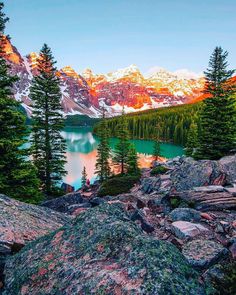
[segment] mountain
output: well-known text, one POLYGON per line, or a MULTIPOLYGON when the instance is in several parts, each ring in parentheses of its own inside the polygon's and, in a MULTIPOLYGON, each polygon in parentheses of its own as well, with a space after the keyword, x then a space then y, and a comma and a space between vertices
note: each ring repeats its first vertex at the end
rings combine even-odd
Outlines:
MULTIPOLYGON (((182 70, 172 73, 163 69, 159 69, 147 75, 143 75, 135 65, 106 74, 94 74, 89 68, 79 75, 72 67, 67 66, 57 71, 61 81, 62 101, 61 101, 65 114, 78 114, 87 115, 90 117, 99 117, 101 114, 101 109, 104 105, 110 117, 120 114, 123 104, 126 112, 133 112, 138 110, 142 110, 189 103, 193 101, 198 101, 204 86, 204 78, 186 70, 182 70)), ((33 76, 37 73, 37 53, 30 53, 28 56, 24 57, 18 52, 17 48, 12 45, 10 40, 6 39, 5 51, 7 60, 11 66, 11 72, 19 76, 19 80, 14 87, 14 95, 15 99, 21 102, 30 117, 31 111, 31 101, 29 97, 29 90, 33 76)))

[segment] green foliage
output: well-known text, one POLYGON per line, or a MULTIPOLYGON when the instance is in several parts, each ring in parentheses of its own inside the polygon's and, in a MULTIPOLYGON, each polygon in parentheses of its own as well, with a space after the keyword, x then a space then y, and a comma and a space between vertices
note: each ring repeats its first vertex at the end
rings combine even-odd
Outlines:
POLYGON ((115 147, 113 160, 114 164, 120 167, 121 173, 123 175, 126 171, 127 173, 128 163, 128 152, 130 148, 129 135, 129 133, 127 121, 124 114, 122 114, 121 118, 116 128, 116 136, 119 140, 115 147))
POLYGON ((81 185, 83 188, 86 184, 87 176, 86 167, 84 167, 82 172, 81 185))
POLYGON ((230 80, 235 70, 227 70, 228 64, 227 59, 228 53, 220 47, 216 47, 211 57, 210 58, 209 67, 205 73, 206 79, 207 80, 205 92, 208 96, 208 98, 204 100, 202 110, 200 114, 201 132, 199 135, 199 149, 195 156, 198 159, 217 159, 228 154, 230 150, 236 148, 236 111, 234 94, 236 90, 235 85, 230 80))
POLYGON ((127 167, 127 173, 131 175, 136 175, 140 174, 140 170, 138 166, 138 157, 134 144, 130 144, 129 151, 128 150, 127 167))
POLYGON ((97 149, 96 170, 95 172, 98 176, 101 182, 107 179, 110 175, 110 170, 109 161, 111 150, 110 151, 109 140, 109 131, 107 127, 107 121, 105 118, 105 114, 103 111, 103 118, 100 123, 99 128, 98 134, 100 141, 100 142, 97 149))
POLYGON ((36 170, 28 158, 28 150, 22 147, 27 141, 28 131, 25 122, 25 117, 20 110, 19 103, 13 99, 11 90, 14 84, 18 79, 16 76, 9 75, 9 69, 10 69, 5 60, 5 54, 3 49, 5 45, 6 39, 4 35, 5 25, 8 20, 3 11, 4 4, 0 2, 0 193, 2 193, 23 201, 35 203, 40 200, 41 196, 39 192, 39 181, 36 175, 36 170))
POLYGON ((82 126, 93 126, 100 121, 100 119, 94 118, 90 118, 89 116, 85 115, 68 115, 65 120, 65 126, 77 126, 75 127, 82 126))
POLYGON ((157 158, 161 156, 161 154, 160 141, 157 139, 156 139, 153 146, 153 156, 154 156, 156 161, 159 159, 157 158))
POLYGON ((150 173, 151 175, 155 175, 164 174, 169 170, 165 167, 163 166, 158 166, 154 168, 153 168, 150 173))
POLYGON ((118 175, 118 176, 113 177, 103 182, 98 192, 98 196, 108 196, 106 195, 114 196, 123 193, 128 193, 130 190, 134 185, 134 184, 138 182, 140 178, 140 175, 128 175, 122 176, 118 175))
POLYGON ((188 132, 187 138, 187 142, 185 152, 186 156, 193 157, 195 153, 199 143, 198 142, 198 128, 196 123, 194 122, 192 122, 190 126, 190 128, 188 132))
MULTIPOLYGON (((195 103, 197 104, 191 104, 150 110, 140 112, 127 114, 125 116, 126 123, 128 127, 129 134, 131 138, 144 139, 151 139, 156 140, 156 130, 158 125, 158 136, 160 141, 167 142, 173 142, 174 144, 185 145, 187 141, 187 134, 190 126, 193 121, 199 126, 198 114, 201 107, 202 103, 195 103)), ((111 136, 117 137, 117 129, 118 125, 123 121, 122 116, 118 116, 107 120, 108 127, 110 131, 111 136)), ((96 134, 99 124, 94 125, 94 131, 96 134)))
POLYGON ((56 75, 56 69, 54 66, 55 62, 50 49, 45 43, 40 52, 40 56, 38 60, 38 74, 33 79, 30 91, 30 97, 33 102, 32 125, 32 134, 31 141, 32 145, 31 149, 34 163, 37 168, 39 177, 43 185, 43 191, 48 195, 52 194, 58 184, 66 173, 64 169, 65 159, 65 153, 66 147, 64 139, 62 138, 61 131, 64 126, 64 120, 62 115, 60 84, 59 78, 56 75))
POLYGON ((155 131, 157 131, 154 133, 156 133, 154 138, 155 142, 154 140, 153 151, 153 156, 154 156, 156 161, 159 159, 157 158, 161 156, 161 150, 159 136, 160 130, 160 126, 158 125, 155 131))
POLYGON ((180 199, 176 198, 171 198, 170 201, 171 207, 174 209, 179 207, 181 203, 180 199))

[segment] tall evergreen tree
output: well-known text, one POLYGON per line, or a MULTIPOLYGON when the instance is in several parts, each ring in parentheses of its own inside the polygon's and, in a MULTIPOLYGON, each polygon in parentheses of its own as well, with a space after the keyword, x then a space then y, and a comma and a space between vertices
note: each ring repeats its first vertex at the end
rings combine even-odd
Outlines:
POLYGON ((139 174, 140 172, 140 170, 138 166, 138 157, 134 144, 130 144, 129 151, 128 150, 127 166, 127 170, 128 174, 135 175, 139 174))
POLYGON ((99 125, 99 129, 97 135, 99 136, 100 142, 97 149, 96 170, 95 172, 98 176, 101 182, 102 182, 107 179, 110 175, 110 170, 109 161, 111 150, 110 151, 109 140, 109 131, 107 126, 107 122, 105 116, 105 111, 103 107, 103 117, 99 125))
POLYGON ((86 168, 85 165, 82 171, 81 186, 82 188, 85 187, 87 179, 87 175, 86 168))
POLYGON ((234 94, 235 92, 235 84, 233 84, 231 78, 235 71, 233 70, 228 70, 228 64, 227 60, 228 52, 223 50, 221 47, 216 47, 210 59, 209 66, 205 73, 206 81, 206 85, 205 92, 208 96, 208 98, 204 100, 202 110, 200 115, 201 127, 201 133, 199 137, 199 150, 195 157, 203 159, 217 159, 228 154, 230 150, 235 148, 236 134, 236 111, 234 94))
POLYGON ((32 82, 32 86, 30 90, 30 97, 33 101, 32 124, 32 152, 33 160, 38 170, 38 174, 43 186, 43 191, 47 194, 53 194, 62 178, 66 173, 64 168, 65 160, 65 153, 66 147, 65 142, 62 137, 61 132, 64 126, 64 120, 62 114, 62 108, 60 102, 61 98, 60 83, 59 79, 56 73, 55 63, 51 50, 45 43, 40 51, 40 55, 37 61, 38 63, 37 69, 38 73, 34 78, 32 82))
POLYGON ((186 146, 185 151, 186 156, 193 157, 194 157, 195 154, 198 146, 198 127, 196 123, 194 122, 192 122, 189 129, 187 137, 187 142, 186 146))
POLYGON ((161 155, 160 139, 159 138, 159 129, 160 129, 159 125, 154 129, 156 129, 155 131, 155 135, 153 149, 153 156, 155 157, 155 161, 159 160, 158 159, 158 157, 162 156, 161 155))
POLYGON ((122 174, 124 174, 127 170, 128 152, 130 147, 129 136, 128 126, 127 121, 124 114, 124 110, 123 110, 121 119, 120 120, 117 126, 116 135, 119 140, 115 147, 113 160, 115 164, 120 166, 121 175, 122 174))
POLYGON ((31 163, 28 157, 28 150, 22 146, 27 142, 28 131, 25 122, 26 118, 19 110, 19 103, 14 100, 11 90, 18 77, 9 74, 10 66, 6 63, 4 50, 6 42, 6 38, 10 38, 4 36, 5 25, 8 20, 3 11, 4 5, 1 1, 0 6, 0 192, 23 201, 35 203, 40 199, 39 186, 39 181, 36 175, 36 169, 31 163))

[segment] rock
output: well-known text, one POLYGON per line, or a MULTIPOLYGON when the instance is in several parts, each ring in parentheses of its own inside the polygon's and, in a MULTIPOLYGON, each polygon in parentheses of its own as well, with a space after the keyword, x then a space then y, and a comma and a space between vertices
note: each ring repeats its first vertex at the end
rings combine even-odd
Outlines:
POLYGON ((87 208, 78 208, 74 210, 72 214, 73 216, 77 216, 86 211, 87 211, 87 208))
POLYGON ((143 200, 137 199, 136 205, 138 209, 142 209, 142 208, 146 207, 146 206, 145 202, 141 201, 143 200))
POLYGON ((224 279, 225 274, 224 274, 222 265, 219 263, 220 264, 216 264, 210 267, 203 275, 205 281, 207 281, 211 282, 211 281, 215 282, 215 280, 217 280, 219 281, 224 279))
POLYGON ((201 212, 200 214, 201 218, 211 221, 214 219, 211 215, 205 212, 201 212))
POLYGON ((160 200, 152 199, 148 201, 147 204, 148 208, 154 213, 160 213, 164 211, 163 206, 159 201, 160 200))
POLYGON ((23 203, 10 198, 4 195, 0 195, 0 281, 3 280, 3 273, 6 257, 15 253, 19 251, 30 241, 34 240, 51 232, 61 227, 66 223, 70 222, 71 218, 63 214, 53 211, 50 209, 28 204, 23 203))
POLYGON ((160 175, 161 182, 162 181, 164 181, 171 180, 171 178, 169 174, 162 174, 164 175, 160 175))
POLYGON ((51 232, 59 228, 67 222, 71 221, 70 217, 47 208, 23 203, 10 198, 4 195, 0 195, 0 254, 7 254, 15 248, 24 246, 28 242, 34 240, 51 232))
POLYGON ((207 268, 211 266, 227 255, 228 251, 226 248, 225 248, 220 244, 215 242, 215 241, 203 239, 199 240, 194 240, 187 243, 183 246, 182 252, 185 257, 192 266, 198 268, 207 268))
POLYGON ((158 191, 161 185, 161 180, 159 176, 157 177, 150 177, 142 179, 141 185, 142 187, 142 191, 145 193, 150 194, 151 192, 158 191))
POLYGON ((145 220, 144 219, 141 223, 141 227, 145 232, 150 233, 154 231, 154 229, 153 225, 152 225, 145 220))
POLYGON ((85 203, 72 205, 68 207, 67 213, 73 215, 77 215, 78 213, 78 212, 82 212, 89 208, 90 208, 93 206, 89 203, 87 202, 85 203), (82 210, 79 209, 84 209, 82 210), (76 211, 77 213, 75 214, 76 211))
POLYGON ((236 260, 236 240, 229 248, 231 254, 233 259, 236 260))
POLYGON ((191 268, 183 256, 175 246, 167 242, 158 240, 144 234, 135 223, 128 221, 128 217, 120 204, 102 204, 78 216, 72 226, 68 224, 51 234, 42 238, 22 249, 20 253, 8 259, 5 271, 5 286, 4 295, 29 295, 48 294, 52 295, 67 294, 181 294, 195 295, 205 294, 205 286, 198 279, 198 273, 191 268))
POLYGON ((89 200, 89 201, 92 207, 94 207, 98 206, 106 201, 99 197, 95 197, 89 200))
POLYGON ((145 232, 150 233, 154 231, 154 227, 149 223, 146 220, 143 214, 140 210, 135 210, 135 212, 131 215, 130 219, 133 221, 138 221, 136 220, 140 221, 141 225, 141 227, 145 232))
POLYGON ((227 192, 218 192, 210 193, 198 192, 191 190, 190 191, 180 192, 176 192, 172 195, 171 196, 176 198, 177 197, 189 204, 189 205, 194 206, 195 209, 202 211, 208 211, 212 210, 217 211, 221 211, 224 209, 235 209, 236 207, 236 198, 229 193, 227 192))
POLYGON ((173 185, 173 189, 177 191, 184 191, 193 189, 194 187, 198 187, 212 185, 218 185, 222 186, 222 185, 226 184, 226 180, 227 176, 226 172, 222 168, 218 161, 214 161, 206 160, 196 161, 191 158, 186 158, 181 165, 171 173, 171 177, 173 185))
POLYGON ((215 231, 218 233, 224 233, 224 229, 222 225, 221 224, 217 224, 215 231))
POLYGON ((74 186, 68 185, 70 184, 62 183, 61 187, 62 191, 63 189, 65 193, 71 193, 75 191, 75 190, 74 186))
POLYGON ((225 187, 225 190, 231 194, 235 197, 236 197, 236 186, 232 187, 225 187))
POLYGON ((171 243, 175 245, 177 248, 181 250, 184 243, 183 244, 183 240, 175 238, 172 238, 171 241, 171 243))
POLYGON ((160 177, 161 181, 160 188, 159 186, 158 193, 160 193, 165 195, 169 194, 170 191, 172 187, 172 182, 170 178, 170 175, 161 175, 160 177))
POLYGON ((186 221, 200 221, 201 217, 200 212, 197 211, 193 209, 189 208, 176 208, 169 214, 170 218, 174 221, 181 221, 179 220, 186 221))
POLYGON ((221 165, 223 169, 221 169, 225 172, 226 176, 226 182, 230 184, 235 183, 236 183, 236 154, 232 156, 230 156, 224 157, 219 160, 219 164, 221 165))
POLYGON ((153 161, 151 164, 151 168, 155 168, 161 166, 165 166, 166 162, 160 161, 156 160, 158 161, 153 161))
POLYGON ((224 192, 225 190, 226 189, 222 186, 216 185, 209 185, 211 186, 206 186, 196 187, 195 186, 193 190, 197 192, 210 193, 220 192, 224 192))
POLYGON ((207 233, 210 231, 205 227, 200 224, 193 223, 185 221, 175 221, 174 223, 173 221, 171 228, 173 232, 177 237, 181 239, 186 238, 192 238, 200 234, 207 233))
POLYGON ((70 213, 70 209, 69 209, 72 205, 81 204, 85 202, 85 199, 83 199, 80 193, 76 192, 77 193, 72 193, 65 195, 61 197, 55 198, 46 202, 42 203, 42 206, 47 207, 56 211, 64 213, 70 213))
POLYGON ((236 229, 236 220, 232 222, 232 227, 236 229))

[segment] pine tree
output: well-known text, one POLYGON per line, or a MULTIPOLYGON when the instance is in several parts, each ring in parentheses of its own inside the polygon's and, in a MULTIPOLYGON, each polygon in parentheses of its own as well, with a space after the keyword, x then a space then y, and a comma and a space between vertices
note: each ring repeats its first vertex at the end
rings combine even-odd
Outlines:
POLYGON ((128 174, 135 175, 136 175, 140 174, 140 170, 138 166, 138 157, 134 144, 130 144, 129 151, 128 150, 127 166, 127 170, 128 174))
POLYGON ((107 126, 107 122, 105 118, 105 111, 103 108, 103 117, 99 125, 98 135, 100 140, 100 142, 97 149, 96 170, 95 172, 98 176, 101 182, 102 182, 107 179, 110 175, 110 170, 109 161, 110 155, 109 136, 109 131, 107 126))
POLYGON ((159 156, 160 158, 161 154, 161 149, 160 145, 159 134, 160 126, 158 125, 155 129, 155 135, 153 149, 153 156, 155 157, 155 161, 159 160, 158 159, 159 156))
POLYGON ((87 179, 87 175, 86 168, 85 165, 82 171, 81 186, 82 188, 85 187, 87 179))
POLYGON ((198 146, 198 127, 196 123, 194 122, 192 122, 189 129, 187 137, 187 142, 186 146, 185 151, 186 156, 193 157, 194 157, 195 154, 198 146))
POLYGON ((122 115, 122 116, 117 126, 117 130, 116 135, 119 140, 115 147, 113 160, 115 164, 120 166, 121 175, 125 173, 127 169, 128 153, 130 147, 129 136, 128 125, 123 110, 122 115))
POLYGON ((156 161, 159 159, 157 158, 161 156, 160 142, 157 138, 154 143, 153 150, 153 156, 155 157, 155 161, 156 161))
POLYGON ((38 73, 34 78, 32 82, 32 86, 30 90, 30 97, 33 101, 32 124, 32 154, 34 163, 38 170, 38 174, 43 186, 43 191, 47 194, 53 194, 62 178, 66 173, 64 169, 65 159, 65 153, 66 145, 61 135, 61 131, 64 126, 64 120, 62 114, 62 108, 60 102, 61 98, 60 83, 58 76, 56 74, 55 62, 50 48, 45 43, 40 51, 40 55, 37 61, 38 65, 37 67, 38 73))
POLYGON ((235 148, 236 134, 236 111, 234 94, 235 92, 235 84, 233 84, 231 78, 235 71, 233 70, 227 70, 228 66, 227 58, 228 52, 223 50, 221 47, 216 47, 210 59, 209 66, 205 73, 206 81, 206 87, 205 92, 208 96, 208 98, 204 100, 202 110, 200 115, 201 127, 201 133, 199 137, 199 149, 196 155, 197 158, 206 159, 218 159, 223 156, 228 154, 230 150, 235 148))
POLYGON ((27 141, 28 131, 25 122, 26 118, 19 110, 20 106, 19 103, 14 100, 11 89, 18 78, 9 74, 10 67, 6 64, 4 48, 6 43, 6 38, 10 38, 4 36, 5 25, 8 20, 3 12, 4 4, 0 2, 0 193, 2 193, 18 199, 24 201, 35 203, 40 200, 39 185, 39 181, 36 175, 36 169, 31 163, 28 157, 28 150, 22 147, 27 141))

